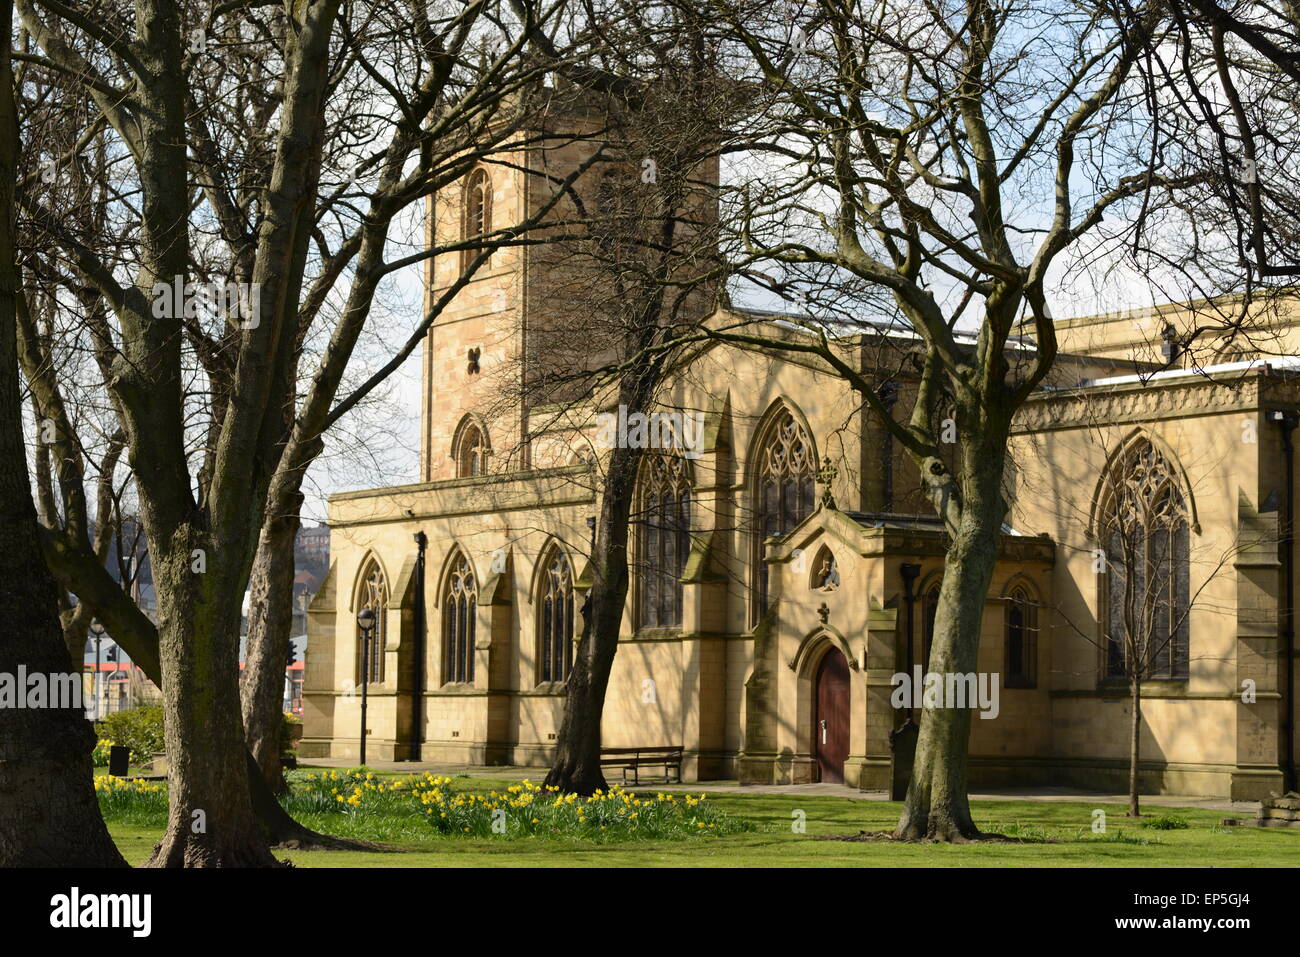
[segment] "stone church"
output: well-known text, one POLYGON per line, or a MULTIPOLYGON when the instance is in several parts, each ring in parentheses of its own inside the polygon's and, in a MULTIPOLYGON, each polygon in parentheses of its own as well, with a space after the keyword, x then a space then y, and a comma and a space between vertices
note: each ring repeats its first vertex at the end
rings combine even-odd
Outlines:
MULTIPOLYGON (((1296 483, 1292 446, 1300 389, 1293 310, 1285 303, 1270 312, 1267 335, 1194 356, 1178 350, 1200 307, 1179 305, 1058 322, 1061 352, 1053 378, 1018 413, 1007 485, 1010 508, 984 613, 979 671, 997 677, 997 710, 971 720, 972 786, 1054 785, 1122 789, 1127 779, 1131 707, 1121 638, 1125 609, 1148 608, 1151 668, 1142 685, 1140 778, 1146 791, 1258 799, 1295 783, 1294 543, 1287 533, 1296 483), (1145 584, 1124 573, 1138 553, 1162 570, 1145 584)), ((895 699, 896 675, 925 665, 943 564, 944 532, 924 500, 913 465, 844 381, 813 358, 719 343, 696 349, 659 400, 677 441, 644 454, 631 533, 631 586, 601 731, 605 747, 682 746, 684 779, 792 783, 839 780, 868 790, 889 786, 891 733, 907 716, 895 699)), ((590 573, 587 556, 597 509, 602 408, 594 401, 530 405, 507 386, 526 366, 543 313, 580 331, 583 315, 560 316, 540 292, 547 265, 532 245, 498 249, 432 326, 424 350, 419 483, 336 494, 329 500, 330 572, 309 610, 303 757, 358 757, 364 681, 368 758, 546 767, 553 751, 590 573), (364 655, 357 614, 375 612, 373 654, 364 655)), ((532 178, 577 160, 568 146, 479 167, 430 205, 429 239, 444 242, 523 219, 542 200, 532 178)), ((904 412, 914 381, 901 361, 916 338, 883 321, 835 343, 904 412)), ((709 318, 781 338, 806 334, 779 315, 724 308, 709 318)), ((459 278, 464 254, 445 254, 427 268, 427 297, 438 296, 459 278)))

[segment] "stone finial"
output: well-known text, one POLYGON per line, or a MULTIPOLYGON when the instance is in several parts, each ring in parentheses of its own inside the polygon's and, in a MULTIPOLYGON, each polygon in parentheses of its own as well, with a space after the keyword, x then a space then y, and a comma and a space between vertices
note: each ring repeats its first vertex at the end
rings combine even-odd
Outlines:
POLYGON ((837 508, 833 495, 832 486, 838 471, 837 467, 833 464, 829 456, 826 456, 816 474, 818 482, 822 485, 821 504, 823 508, 833 509, 837 508))

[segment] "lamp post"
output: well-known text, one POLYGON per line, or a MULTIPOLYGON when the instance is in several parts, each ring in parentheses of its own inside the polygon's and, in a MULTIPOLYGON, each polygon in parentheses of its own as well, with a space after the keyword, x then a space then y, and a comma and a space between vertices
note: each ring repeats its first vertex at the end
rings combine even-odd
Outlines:
POLYGON ((100 659, 101 643, 106 630, 96 617, 88 627, 92 635, 95 648, 95 668, 92 683, 92 691, 95 697, 95 720, 101 718, 100 680, 100 659))
POLYGON ((427 534, 421 530, 413 535, 417 546, 417 555, 415 571, 415 620, 414 627, 415 649, 415 662, 413 690, 411 760, 419 762, 422 758, 422 746, 424 715, 424 693, 427 628, 425 604, 425 569, 427 542, 427 534))
MULTIPOLYGON (((107 673, 111 679, 120 673, 119 647, 115 644, 105 651, 105 661, 115 666, 107 673)), ((107 679, 103 682, 105 690, 104 710, 107 714, 110 710, 109 705, 112 699, 107 679)), ((122 699, 119 693, 117 710, 121 710, 122 699)))
POLYGON ((369 658, 371 640, 375 630, 376 622, 376 614, 368 605, 358 613, 357 620, 358 626, 361 632, 363 655, 360 754, 360 763, 363 767, 366 763, 367 707, 367 693, 370 663, 369 658))

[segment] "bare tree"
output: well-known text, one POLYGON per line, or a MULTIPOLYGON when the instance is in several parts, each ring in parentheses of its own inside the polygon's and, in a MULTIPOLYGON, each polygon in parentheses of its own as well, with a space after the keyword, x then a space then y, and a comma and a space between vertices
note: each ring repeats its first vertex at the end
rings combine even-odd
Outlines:
MULTIPOLYGON (((718 338, 817 356, 852 385, 917 466, 925 494, 950 536, 928 670, 963 673, 976 670, 981 618, 1006 507, 1003 488, 1009 434, 1015 411, 1051 371, 1057 348, 1051 313, 1052 270, 1062 253, 1153 186, 1176 188, 1188 179, 1161 165, 1135 101, 1142 91, 1131 81, 1137 52, 1098 9, 1066 2, 1027 7, 984 0, 935 6, 890 3, 740 4, 725 7, 739 63, 768 94, 764 124, 753 131, 755 150, 768 158, 774 176, 741 188, 739 226, 751 257, 784 266, 786 291, 812 288, 828 299, 845 277, 888 293, 907 331, 918 337, 922 360, 912 407, 897 423, 874 383, 836 348, 835 339, 862 325, 807 318, 805 340, 780 342, 743 328, 717 331, 718 338), (933 428, 937 404, 949 396, 959 441, 950 467, 933 428)), ((924 710, 911 782, 897 836, 959 841, 978 835, 967 801, 969 712, 963 709, 924 710)), ((1130 35, 1151 30, 1155 16, 1143 8, 1125 24, 1130 35)))
POLYGON ((630 527, 636 523, 636 483, 649 452, 644 442, 592 438, 590 414, 634 419, 652 415, 677 355, 664 344, 682 337, 714 309, 720 273, 716 221, 717 161, 722 133, 738 93, 719 76, 701 19, 665 4, 640 5, 612 2, 586 5, 600 41, 576 77, 587 113, 600 118, 582 132, 593 166, 574 191, 568 237, 538 252, 542 319, 534 316, 522 394, 503 394, 502 402, 549 409, 531 420, 553 437, 563 432, 593 467, 574 481, 591 481, 597 501, 594 534, 588 548, 592 580, 581 615, 581 632, 565 684, 565 699, 555 758, 545 784, 585 795, 606 786, 600 763, 602 714, 629 593, 630 527))
MULTIPOLYGON (((1295 225, 1300 214, 1293 185, 1300 156, 1300 43, 1300 15, 1293 3, 1269 4, 1238 0, 1222 4, 1197 0, 1170 3, 1155 11, 1160 26, 1147 29, 1130 0, 1106 6, 1128 48, 1136 50, 1135 79, 1143 89, 1140 108, 1163 135, 1151 137, 1152 156, 1158 148, 1166 162, 1197 178, 1174 202, 1142 204, 1122 239, 1111 242, 1108 252, 1136 274, 1149 277, 1166 301, 1192 300, 1185 327, 1167 330, 1181 360, 1203 365, 1251 354, 1289 352, 1278 346, 1278 325, 1272 321, 1279 305, 1293 296, 1291 278, 1300 273, 1300 236, 1295 225)), ((1099 274, 1094 260, 1082 265, 1099 274)))
MULTIPOLYGON (((1144 50, 1139 64, 1148 85, 1150 106, 1162 112, 1163 123, 1188 123, 1190 135, 1182 137, 1184 145, 1206 170, 1205 191, 1196 218, 1207 225, 1217 215, 1243 286, 1300 275, 1300 238, 1295 225, 1300 213, 1293 187, 1293 172, 1300 143, 1300 113, 1296 108, 1300 87, 1300 8, 1290 1, 1274 4, 1238 0, 1222 4, 1206 0, 1185 0, 1168 4, 1165 14, 1171 27, 1159 44, 1151 36, 1133 35, 1129 40, 1144 50)), ((1126 0, 1116 7, 1121 25, 1135 13, 1126 0)))
MULTIPOLYGON (((553 33, 560 4, 549 10, 527 10, 517 35, 493 29, 487 7, 433 21, 424 6, 416 3, 417 41, 422 48, 442 51, 410 91, 391 90, 401 116, 427 116, 425 129, 398 124, 378 164, 378 183, 365 190, 369 210, 338 229, 338 251, 309 295, 310 308, 319 310, 345 267, 352 271, 352 284, 340 295, 336 323, 299 400, 296 416, 284 423, 287 435, 272 481, 252 571, 248 649, 242 687, 244 725, 248 743, 265 778, 275 791, 284 787, 280 767, 280 692, 292 618, 293 554, 306 471, 324 448, 324 434, 413 354, 443 310, 495 250, 512 243, 544 242, 531 232, 570 186, 573 177, 544 185, 552 197, 519 223, 508 223, 484 235, 466 235, 453 244, 436 244, 394 259, 389 258, 393 226, 410 203, 447 188, 478 162, 512 163, 512 154, 533 145, 535 134, 526 123, 554 94, 541 86, 545 71, 566 66, 565 55, 552 49, 552 58, 523 57, 530 27, 553 33), (464 254, 459 279, 436 297, 402 344, 372 375, 350 383, 344 376, 383 280, 397 271, 454 251, 464 254), (466 71, 463 60, 481 49, 513 45, 513 56, 497 55, 466 71), (419 161, 416 174, 406 172, 413 159, 419 161), (477 35, 487 29, 488 41, 477 35)), ((405 23, 396 19, 387 29, 399 36, 405 23)))
MULTIPOLYGON (((94 555, 103 566, 114 560, 124 589, 139 572, 138 552, 142 551, 139 523, 132 524, 127 562, 122 558, 123 505, 131 497, 130 474, 119 475, 119 464, 125 448, 125 435, 112 409, 105 408, 95 382, 96 363, 107 358, 102 350, 80 348, 83 329, 103 327, 107 306, 97 290, 76 270, 60 274, 32 255, 25 255, 26 281, 17 305, 17 327, 20 364, 29 389, 34 428, 36 502, 41 525, 73 548, 94 555)), ((107 163, 102 149, 78 158, 80 188, 61 193, 61 199, 77 196, 65 208, 65 223, 85 235, 94 229, 81 218, 101 216, 111 198, 107 190, 107 163)), ((34 100, 20 119, 29 133, 63 148, 72 148, 75 126, 60 119, 71 106, 53 88, 34 100)), ((79 661, 94 611, 92 604, 77 601, 65 588, 60 593, 60 611, 68 652, 79 661)), ((25 187, 45 170, 36 170, 21 185, 25 187)))
POLYGON ((38 52, 23 55, 32 68, 83 91, 95 109, 77 143, 105 135, 125 163, 111 227, 133 238, 126 261, 108 260, 99 245, 69 231, 36 188, 23 193, 24 214, 111 306, 104 323, 89 334, 107 350, 103 384, 121 424, 138 494, 158 600, 158 628, 133 609, 90 551, 52 539, 46 557, 163 689, 169 757, 170 822, 153 864, 194 865, 273 864, 251 802, 237 676, 240 607, 264 516, 296 515, 294 491, 328 427, 415 350, 436 310, 385 366, 342 399, 337 392, 380 280, 433 253, 424 251, 390 260, 384 254, 389 225, 402 210, 464 174, 475 152, 508 139, 542 84, 522 55, 532 36, 554 30, 563 5, 525 6, 517 16, 490 2, 437 11, 415 2, 404 12, 385 5, 318 3, 279 8, 241 1, 210 10, 172 0, 100 5, 94 14, 48 0, 19 0, 18 13, 38 52), (331 316, 323 356, 301 406, 295 404, 299 357, 308 336, 331 316), (235 308, 203 308, 205 290, 237 290, 235 308), (332 169, 350 150, 357 162, 333 185, 332 169))
MULTIPOLYGON (((23 696, 30 690, 17 676, 24 670, 54 682, 59 675, 72 675, 72 662, 62 641, 57 612, 56 585, 40 555, 23 436, 16 338, 16 307, 21 300, 14 251, 14 189, 18 145, 16 113, 9 53, 12 30, 12 4, 0 5, 0 34, 5 40, 0 55, 0 471, 0 580, 0 611, 7 625, 0 646, 0 670, 23 696)), ((0 866, 117 867, 126 866, 104 826, 92 784, 91 752, 95 737, 76 700, 59 705, 48 700, 43 707, 0 707, 0 866)))

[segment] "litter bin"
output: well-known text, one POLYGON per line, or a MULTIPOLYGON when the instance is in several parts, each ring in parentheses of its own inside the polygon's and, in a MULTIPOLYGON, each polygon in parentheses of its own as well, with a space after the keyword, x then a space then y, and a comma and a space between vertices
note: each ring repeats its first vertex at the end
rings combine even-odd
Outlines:
POLYGON ((127 776, 129 767, 130 747, 114 745, 110 747, 109 774, 115 777, 123 778, 127 776))

